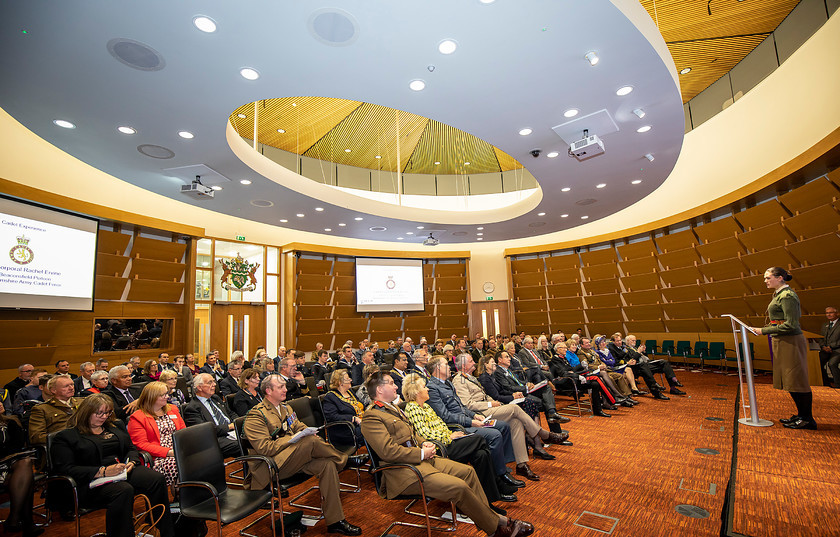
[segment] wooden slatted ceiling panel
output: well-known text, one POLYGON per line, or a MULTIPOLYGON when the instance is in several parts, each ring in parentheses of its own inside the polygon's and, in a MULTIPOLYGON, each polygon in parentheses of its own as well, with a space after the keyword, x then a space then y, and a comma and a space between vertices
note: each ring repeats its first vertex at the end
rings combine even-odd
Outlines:
POLYGON ((689 74, 680 76, 683 101, 688 101, 727 72, 773 31, 799 2, 799 0, 768 0, 737 2, 732 0, 671 0, 640 0, 642 5, 657 25, 673 56, 677 71, 687 67, 693 69, 689 74), (737 43, 732 41, 733 36, 752 36, 737 43))
POLYGON ((457 174, 497 172, 502 171, 496 156, 496 149, 488 143, 465 132, 433 120, 429 120, 420 140, 403 169, 404 173, 437 174, 457 174))

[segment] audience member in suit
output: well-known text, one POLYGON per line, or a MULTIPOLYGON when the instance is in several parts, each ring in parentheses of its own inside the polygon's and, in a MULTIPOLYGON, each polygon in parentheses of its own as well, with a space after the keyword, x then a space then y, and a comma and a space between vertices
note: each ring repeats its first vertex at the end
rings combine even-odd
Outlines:
MULTIPOLYGON (((49 392, 46 392, 46 384, 52 375, 48 375, 45 369, 35 368, 32 373, 29 384, 16 391, 13 399, 5 410, 10 411, 15 415, 22 416, 24 412, 24 402, 32 400, 44 401, 50 398, 49 392), (47 378, 42 383, 41 379, 45 377, 47 378)), ((12 399, 10 396, 7 401, 12 399)))
POLYGON ((637 349, 637 338, 633 335, 628 335, 625 339, 626 348, 628 357, 632 360, 636 360, 640 364, 647 365, 650 369, 651 373, 655 374, 662 373, 670 387, 670 393, 676 395, 687 395, 684 391, 679 389, 682 385, 677 378, 669 361, 665 359, 650 360, 644 353, 646 349, 643 343, 637 349))
POLYGON ((823 337, 820 343, 820 353, 819 353, 823 375, 824 384, 828 386, 828 379, 825 370, 827 364, 833 378, 833 384, 835 389, 840 388, 840 328, 838 320, 838 313, 836 307, 830 306, 825 309, 827 321, 821 328, 820 333, 823 337))
POLYGON ((408 359, 404 352, 398 352, 394 358, 393 367, 389 372, 393 380, 397 386, 398 393, 401 393, 402 386, 402 382, 408 373, 408 359))
POLYGON ((55 375, 67 375, 71 377, 74 381, 78 376, 69 372, 70 366, 69 361, 62 359, 56 362, 56 370, 55 375))
POLYGON ((534 340, 529 336, 523 340, 522 349, 517 353, 517 357, 526 373, 527 379, 535 384, 544 380, 552 380, 548 362, 543 359, 535 348, 534 340))
POLYGON ((5 384, 4 389, 8 391, 8 400, 14 400, 15 393, 20 389, 29 384, 34 369, 34 365, 26 363, 18 366, 18 377, 5 384))
POLYGON ((278 373, 286 383, 287 389, 286 399, 289 400, 309 395, 309 389, 302 374, 297 369, 295 358, 287 355, 281 363, 281 368, 278 373))
MULTIPOLYGON (((109 371, 110 368, 108 359, 102 358, 101 358, 96 361, 96 370, 100 370, 109 371)), ((71 375, 71 377, 75 378, 75 375, 71 375)))
POLYGON ((245 416, 249 410, 258 404, 262 401, 262 397, 259 391, 259 387, 261 380, 260 371, 254 368, 250 368, 242 372, 238 380, 238 386, 239 390, 235 393, 233 400, 232 409, 235 414, 239 416, 245 416))
POLYGON ((329 356, 329 352, 325 349, 321 349, 316 352, 316 363, 312 366, 311 370, 317 386, 324 386, 326 374, 330 371, 328 364, 329 356))
POLYGON ((126 408, 135 399, 128 389, 132 382, 131 374, 127 366, 116 366, 109 371, 109 381, 111 386, 102 392, 111 397, 114 401, 114 410, 116 418, 126 422, 128 412, 126 408))
POLYGON ((205 365, 200 368, 200 373, 210 374, 214 379, 217 382, 221 381, 224 377, 226 372, 224 366, 219 361, 215 353, 216 352, 211 352, 206 355, 205 365))
POLYGON ((351 369, 356 362, 355 357, 353 354, 352 348, 346 345, 342 348, 339 359, 336 364, 336 369, 351 369))
POLYGON ((280 369, 281 361, 286 357, 287 353, 287 349, 283 346, 278 346, 278 354, 274 359, 273 357, 275 371, 280 369))
POLYGON ((364 383, 365 378, 364 373, 364 368, 368 365, 374 363, 373 354, 370 350, 366 350, 361 356, 360 361, 351 368, 350 373, 353 386, 359 386, 364 383))
POLYGON ((174 365, 169 362, 169 354, 165 352, 160 352, 158 359, 158 369, 162 372, 163 370, 172 369, 174 365))
POLYGON ((470 353, 472 356, 475 363, 478 363, 481 359, 486 353, 484 346, 484 340, 478 337, 473 343, 470 353))
POLYGON ((328 438, 331 444, 338 446, 347 446, 352 445, 361 446, 363 442, 360 426, 361 420, 364 413, 364 406, 351 390, 352 382, 346 370, 338 370, 330 378, 330 390, 324 397, 322 403, 325 421, 329 423, 342 422, 348 422, 352 424, 352 429, 344 427, 331 427, 328 431, 328 438))
POLYGON ((195 397, 183 407, 183 415, 187 426, 195 425, 200 423, 209 422, 215 425, 219 445, 225 457, 234 457, 241 454, 234 432, 233 416, 225 401, 216 394, 216 383, 212 375, 204 372, 195 377, 194 382, 195 397))
POLYGON ((80 365, 80 375, 74 379, 74 387, 77 395, 81 394, 83 391, 92 387, 91 376, 96 369, 95 363, 87 361, 80 365))
POLYGON ((83 400, 73 397, 74 387, 72 379, 66 375, 55 375, 48 381, 47 388, 52 395, 49 400, 32 408, 28 428, 30 445, 41 445, 46 444, 47 434, 64 429, 67 423, 83 400))
POLYGON ((71 476, 76 482, 81 507, 106 507, 105 529, 109 537, 128 537, 134 535, 133 508, 135 494, 145 494, 153 505, 162 504, 164 508, 157 527, 162 537, 172 537, 174 533, 173 521, 169 510, 169 500, 164 476, 154 470, 142 466, 137 450, 123 424, 114 420, 112 409, 113 401, 107 396, 96 394, 85 399, 68 423, 68 427, 55 436, 52 450, 54 467, 58 473, 71 476), (118 475, 124 470, 128 471, 128 479, 91 488, 89 484, 94 478, 118 475))
MULTIPOLYGON (((510 403, 516 398, 521 398, 525 396, 522 393, 504 394, 500 392, 498 380, 494 376, 497 367, 494 357, 486 354, 479 363, 476 370, 478 380, 487 395, 495 400, 499 401, 506 404, 510 403)), ((525 399, 518 404, 526 414, 539 423, 540 403, 532 399, 525 399)))
MULTIPOLYGON (((410 464, 422 475, 426 495, 445 502, 454 501, 458 510, 468 516, 482 532, 499 537, 508 537, 514 535, 527 536, 534 531, 530 524, 498 515, 489 504, 475 471, 472 467, 445 458, 437 457, 434 444, 417 435, 414 428, 403 411, 389 403, 396 398, 396 388, 389 374, 380 372, 368 378, 368 388, 374 403, 362 419, 362 431, 369 446, 385 463, 410 464)), ((420 494, 420 489, 416 473, 411 469, 406 469, 383 472, 381 494, 387 498, 394 498, 402 494, 420 494)))
POLYGON ((296 351, 294 356, 297 366, 297 370, 302 373, 306 377, 313 376, 310 367, 305 364, 306 360, 305 359, 306 355, 305 352, 299 350, 296 351))
POLYGON ((359 344, 359 348, 353 352, 357 362, 361 360, 362 355, 368 350, 369 341, 366 339, 362 339, 359 344))
POLYGON ((168 403, 179 408, 186 404, 187 400, 187 395, 180 390, 177 386, 177 381, 178 377, 176 372, 171 369, 162 371, 158 381, 165 383, 169 390, 168 394, 168 403))
POLYGON ((185 357, 181 355, 176 355, 173 360, 173 369, 178 376, 182 376, 184 378, 187 385, 192 385, 193 380, 193 376, 192 372, 189 367, 185 366, 185 357))
POLYGON ((169 388, 163 382, 155 381, 145 385, 137 400, 137 410, 131 414, 128 425, 128 431, 134 444, 140 449, 149 453, 153 456, 153 469, 164 475, 167 485, 173 485, 177 480, 177 472, 172 445, 172 434, 186 426, 177 407, 168 403, 167 397, 169 388))
MULTIPOLYGON (((520 377, 521 373, 517 373, 511 366, 512 362, 510 354, 506 351, 502 351, 496 355, 495 359, 497 366, 494 375, 498 385, 498 391, 503 395, 516 397, 517 394, 535 402, 546 412, 547 419, 560 423, 567 423, 570 419, 556 413, 556 407, 554 403, 554 396, 552 391, 548 389, 551 398, 551 406, 547 408, 545 398, 533 394, 529 394, 528 391, 534 384, 520 377)), ((547 389, 545 386, 541 392, 547 389)))
MULTIPOLYGON (((635 386, 635 378, 641 376, 647 385, 651 394, 655 399, 668 400, 669 398, 663 394, 664 388, 657 383, 648 365, 640 363, 635 359, 628 355, 627 348, 623 343, 621 333, 616 333, 612 335, 612 340, 607 343, 606 348, 614 360, 614 366, 626 365, 625 372, 632 389, 634 387, 634 396, 642 393, 635 386), (632 373, 627 373, 628 368, 632 373)), ((603 350, 603 341, 598 342, 600 352, 603 350)), ((606 365, 610 365, 605 359, 606 365)))
POLYGON ((132 382, 140 382, 136 379, 139 379, 143 375, 141 362, 139 356, 133 356, 129 361, 128 365, 132 376, 132 382))
POLYGON ((374 363, 381 365, 384 361, 384 355, 382 351, 379 347, 378 343, 374 342, 369 349, 373 352, 374 363))
MULTIPOLYGON (((614 409, 610 400, 611 396, 608 391, 603 393, 601 384, 596 376, 587 376, 587 371, 578 365, 572 364, 569 360, 577 360, 576 353, 568 351, 566 343, 558 342, 555 347, 557 355, 551 360, 550 364, 555 384, 558 388, 570 388, 578 393, 589 391, 593 415, 601 417, 611 417, 602 410, 602 396, 609 398, 605 403, 614 409)), ((603 390, 607 390, 605 386, 603 390)))
POLYGON ((243 366, 241 361, 234 361, 229 364, 226 375, 219 383, 219 388, 221 397, 237 393, 240 389, 238 381, 243 371, 243 366))
POLYGON ((96 371, 91 374, 91 387, 84 390, 77 395, 80 397, 87 397, 93 394, 99 394, 109 387, 109 373, 105 371, 96 371))
POLYGON ((416 373, 428 380, 430 376, 426 368, 426 366, 429 360, 429 355, 424 349, 420 349, 415 353, 414 360, 414 366, 410 365, 411 361, 409 356, 409 366, 407 370, 408 373, 416 373))

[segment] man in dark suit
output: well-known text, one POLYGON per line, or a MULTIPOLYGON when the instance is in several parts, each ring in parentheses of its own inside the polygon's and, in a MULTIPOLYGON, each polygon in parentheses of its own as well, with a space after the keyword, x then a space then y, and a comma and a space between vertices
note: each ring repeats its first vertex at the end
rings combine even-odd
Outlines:
POLYGON ((329 356, 329 352, 325 349, 316 350, 316 363, 311 367, 312 375, 316 382, 316 386, 323 382, 325 384, 325 379, 326 375, 331 369, 328 364, 329 356))
POLYGON ((161 371, 168 369, 173 369, 173 365, 169 361, 169 354, 165 352, 160 352, 158 359, 159 371, 163 372, 161 371))
POLYGON ((278 373, 286 383, 287 389, 286 399, 289 400, 309 395, 309 389, 302 374, 297 369, 297 365, 294 357, 287 355, 281 362, 281 367, 278 373))
POLYGON ((74 379, 75 396, 79 396, 81 392, 92 387, 91 380, 91 376, 95 370, 95 364, 88 361, 80 365, 80 376, 74 379))
POLYGON ((71 377, 74 381, 78 376, 69 372, 70 366, 69 361, 62 359, 56 362, 56 370, 55 375, 67 375, 71 377))
POLYGON ((536 349, 532 338, 528 336, 523 341, 522 347, 516 355, 526 372, 528 380, 532 382, 537 383, 543 380, 553 380, 553 376, 551 375, 549 366, 540 356, 536 349))
POLYGON ((823 338, 820 344, 820 358, 824 384, 829 385, 825 368, 827 364, 833 378, 833 384, 835 389, 840 388, 840 328, 838 320, 838 313, 836 308, 830 306, 825 309, 827 321, 821 328, 820 332, 823 338))
POLYGON ((493 377, 499 382, 499 390, 502 395, 512 395, 516 397, 525 397, 534 401, 545 412, 547 420, 563 423, 570 421, 568 417, 562 416, 557 413, 554 398, 554 393, 547 385, 532 394, 527 393, 535 384, 524 377, 524 371, 517 371, 512 364, 512 357, 508 351, 502 351, 496 355, 495 359, 498 365, 493 377))
POLYGON ((614 333, 607 347, 610 352, 616 361, 616 365, 627 364, 631 369, 635 377, 641 376, 650 390, 651 395, 656 399, 667 400, 670 398, 661 393, 666 389, 657 383, 649 366, 640 362, 628 354, 628 350, 623 341, 620 333, 614 333))
POLYGON ((401 395, 402 382, 408 372, 408 357, 402 352, 398 352, 394 358, 393 367, 390 371, 390 374, 397 388, 397 393, 401 395))
POLYGON ((20 365, 18 368, 18 377, 7 383, 3 388, 9 392, 8 398, 9 402, 13 400, 16 392, 29 384, 31 379, 32 374, 35 368, 32 364, 26 363, 20 365))
POLYGON ((361 356, 361 361, 353 366, 350 371, 352 386, 359 386, 363 384, 365 379, 363 372, 365 367, 373 362, 373 352, 367 349, 361 356))
POLYGON ((109 380, 110 386, 101 392, 111 397, 114 401, 114 413, 116 418, 126 422, 128 416, 125 407, 136 398, 127 390, 132 383, 132 377, 128 367, 120 365, 109 370, 109 380))
POLYGON ((200 368, 200 373, 209 373, 214 379, 217 382, 221 381, 225 375, 225 367, 219 362, 215 352, 209 352, 206 356, 205 365, 200 368))
POLYGON ((199 373, 194 379, 195 397, 182 408, 184 420, 187 426, 208 422, 213 423, 216 429, 217 439, 222 452, 225 457, 233 457, 241 455, 234 431, 234 415, 229 409, 225 401, 215 394, 216 388, 216 383, 212 375, 208 373, 199 373))
POLYGON ((239 361, 234 361, 229 364, 227 374, 219 383, 220 396, 225 397, 228 395, 237 393, 239 389, 238 381, 243 369, 243 364, 239 361))
POLYGON ((309 376, 313 376, 312 372, 310 367, 306 365, 305 360, 306 355, 305 351, 297 350, 294 355, 298 371, 305 377, 309 376))

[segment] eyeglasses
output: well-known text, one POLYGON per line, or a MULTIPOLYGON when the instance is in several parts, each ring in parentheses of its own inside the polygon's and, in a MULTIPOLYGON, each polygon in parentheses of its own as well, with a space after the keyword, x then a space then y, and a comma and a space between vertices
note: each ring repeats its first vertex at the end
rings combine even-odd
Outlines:
POLYGON ((108 417, 114 412, 112 411, 108 411, 104 412, 98 411, 93 414, 99 417, 108 417))

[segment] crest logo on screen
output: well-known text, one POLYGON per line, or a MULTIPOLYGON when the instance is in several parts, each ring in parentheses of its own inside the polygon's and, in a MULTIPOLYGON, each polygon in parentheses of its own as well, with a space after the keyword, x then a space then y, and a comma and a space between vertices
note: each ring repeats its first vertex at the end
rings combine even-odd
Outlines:
POLYGON ((385 285, 388 289, 393 289, 396 287, 396 283, 393 278, 393 276, 388 276, 385 285))
POLYGON ((255 290, 257 282, 255 273, 260 265, 259 263, 251 263, 244 259, 237 251, 237 255, 234 259, 222 260, 219 261, 223 269, 223 273, 220 279, 220 283, 223 289, 233 291, 249 292, 255 290))
POLYGON ((22 235, 17 237, 17 244, 10 249, 9 254, 12 261, 20 265, 26 265, 33 261, 34 257, 34 252, 28 245, 30 239, 22 235))

